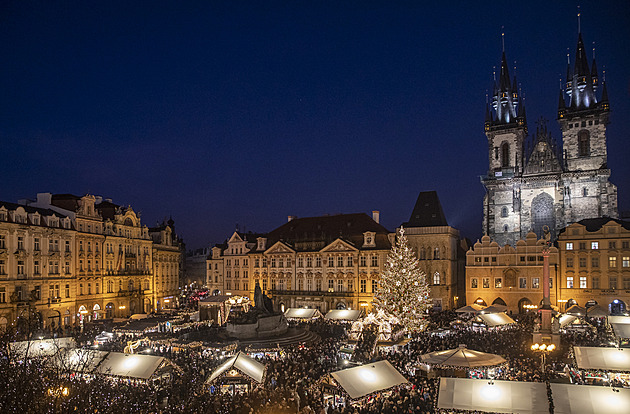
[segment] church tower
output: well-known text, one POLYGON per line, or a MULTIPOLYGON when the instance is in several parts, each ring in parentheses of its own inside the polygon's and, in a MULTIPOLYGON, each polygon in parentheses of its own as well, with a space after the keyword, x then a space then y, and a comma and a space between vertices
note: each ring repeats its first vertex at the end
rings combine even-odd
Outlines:
MULTIPOLYGON (((563 140, 563 155, 565 171, 565 220, 567 225, 583 219, 606 216, 617 217, 617 188, 609 182, 610 174, 607 163, 607 146, 606 127, 609 121, 609 105, 606 85, 604 81, 599 102, 596 95, 599 85, 598 72, 593 49, 593 60, 590 66, 580 29, 578 29, 578 38, 573 69, 567 56, 567 78, 565 90, 566 97, 560 92, 558 119, 562 132, 563 140)), ((578 13, 578 28, 580 17, 578 13)))
POLYGON ((512 243, 520 238, 520 205, 519 182, 523 169, 523 145, 527 135, 527 126, 524 106, 518 92, 518 86, 515 75, 511 81, 505 50, 503 47, 499 79, 494 80, 492 99, 492 108, 487 102, 486 107, 485 131, 488 142, 488 150, 489 168, 486 176, 482 178, 482 182, 486 189, 486 195, 484 201, 484 233, 491 235, 500 244, 512 243))

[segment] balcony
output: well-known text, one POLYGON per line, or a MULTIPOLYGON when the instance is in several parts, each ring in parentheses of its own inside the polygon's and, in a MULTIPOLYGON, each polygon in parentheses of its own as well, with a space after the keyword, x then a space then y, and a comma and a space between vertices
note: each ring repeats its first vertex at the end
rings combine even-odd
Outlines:
POLYGON ((354 291, 316 291, 294 290, 280 290, 272 289, 270 291, 272 295, 297 296, 316 296, 339 297, 353 297, 356 292, 354 291))

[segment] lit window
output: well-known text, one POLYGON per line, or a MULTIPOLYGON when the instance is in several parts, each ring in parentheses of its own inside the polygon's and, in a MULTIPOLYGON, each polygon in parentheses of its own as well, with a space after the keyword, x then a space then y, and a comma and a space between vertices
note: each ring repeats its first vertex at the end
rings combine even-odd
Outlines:
POLYGON ((614 256, 610 256, 609 259, 609 268, 616 268, 617 258, 614 256))
POLYGON ((595 241, 593 242, 591 242, 591 248, 592 250, 596 250, 600 247, 598 247, 599 245, 599 243, 595 241))
POLYGON ((567 277, 567 288, 573 288, 573 278, 574 277, 571 276, 567 277))
POLYGON ((538 278, 533 278, 532 281, 532 288, 534 289, 538 289, 539 287, 539 283, 540 279, 538 278))
POLYGON ((571 242, 567 242, 566 245, 566 250, 573 250, 573 243, 571 242))
POLYGON ((440 274, 439 272, 435 272, 433 276, 433 284, 436 285, 440 285, 440 274))
POLYGON ((495 278, 495 288, 502 288, 502 278, 498 277, 500 278, 495 278))
POLYGON ((585 276, 581 276, 580 279, 580 288, 585 289, 587 286, 587 280, 585 276))
POLYGON ((622 267, 626 268, 630 267, 630 257, 623 257, 622 260, 622 267))
POLYGON ((471 288, 476 288, 474 289, 478 288, 478 279, 476 278, 472 278, 471 281, 471 288))

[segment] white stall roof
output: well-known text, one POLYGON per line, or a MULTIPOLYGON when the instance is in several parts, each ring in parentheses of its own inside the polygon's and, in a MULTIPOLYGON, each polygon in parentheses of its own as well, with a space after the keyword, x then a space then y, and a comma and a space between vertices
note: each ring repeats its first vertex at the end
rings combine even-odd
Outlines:
POLYGON ((515 381, 494 381, 443 377, 440 381, 438 404, 438 408, 501 413, 518 413, 522 414, 529 413, 536 414, 549 412, 546 384, 542 383, 515 381))
POLYGON ((79 349, 70 349, 66 350, 61 354, 59 359, 57 360, 60 368, 64 371, 91 373, 103 360, 107 356, 108 352, 95 350, 78 348, 79 349))
POLYGON ((353 321, 358 320, 361 316, 361 310, 349 310, 343 309, 345 310, 331 310, 326 314, 325 318, 331 320, 342 320, 353 321))
POLYGON ((403 384, 408 382, 388 361, 383 360, 377 362, 347 369, 331 373, 331 375, 353 400, 378 391, 385 390, 397 385, 403 384))
POLYGON ((504 313, 494 313, 490 314, 478 314, 478 316, 487 326, 491 327, 509 324, 513 324, 516 322, 510 317, 504 313))
POLYGON ((582 385, 569 384, 551 383, 552 396, 554 403, 554 414, 561 414, 577 413, 584 414, 624 414, 630 412, 630 389, 616 388, 617 392, 610 387, 582 385))
POLYGON ((464 306, 456 310, 457 313, 477 313, 477 312, 482 310, 486 307, 474 303, 473 304, 464 306))
POLYGON ((165 360, 165 358, 156 356, 136 354, 127 354, 115 352, 110 352, 103 360, 93 372, 100 373, 105 375, 121 377, 126 377, 142 379, 149 379, 161 365, 165 360))
POLYGON ((574 347, 574 353, 577 365, 579 369, 593 369, 610 370, 630 372, 630 349, 618 348, 590 347, 574 347))
POLYGON ((486 353, 474 350, 468 349, 464 346, 458 347, 460 348, 433 352, 428 354, 421 355, 421 361, 426 364, 433 365, 442 365, 455 366, 463 368, 468 368, 486 366, 493 366, 502 364, 506 362, 504 358, 498 355, 486 353))
POLYGON ((621 324, 613 323, 611 325, 614 331, 615 335, 621 338, 630 338, 630 324, 621 324))
POLYGON ((613 323, 620 324, 630 324, 630 317, 626 316, 608 316, 608 323, 613 324, 613 323))
POLYGON ((42 357, 54 355, 62 349, 75 348, 76 344, 73 338, 59 338, 55 339, 50 339, 15 342, 9 344, 11 352, 20 358, 29 357, 42 357))
POLYGON ((297 308, 290 308, 285 311, 285 318, 306 319, 310 319, 317 318, 322 316, 318 309, 297 308))
POLYGON ((239 353, 231 357, 214 371, 206 381, 207 384, 211 383, 223 373, 229 369, 234 368, 258 382, 261 383, 263 379, 265 370, 265 366, 242 352, 239 353))
POLYGON ((563 314, 559 319, 560 327, 562 328, 575 322, 578 318, 579 317, 567 314, 563 314))

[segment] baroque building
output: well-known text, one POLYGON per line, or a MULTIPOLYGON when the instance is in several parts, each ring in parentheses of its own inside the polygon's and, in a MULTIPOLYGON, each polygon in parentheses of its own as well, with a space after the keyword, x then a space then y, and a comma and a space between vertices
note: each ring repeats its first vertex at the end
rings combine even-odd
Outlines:
POLYGON ((459 231, 448 224, 436 191, 420 192, 409 221, 402 224, 409 244, 414 250, 419 261, 421 270, 425 273, 429 284, 434 309, 448 309, 457 308, 460 303, 464 303, 465 287, 465 241, 460 239, 459 231))
POLYGON ((546 226, 555 238, 561 228, 583 219, 607 216, 617 217, 617 188, 609 181, 610 173, 607 163, 606 125, 609 121, 609 104, 605 82, 598 99, 600 84, 595 58, 590 65, 580 31, 573 66, 568 62, 565 88, 560 90, 557 118, 562 132, 562 141, 559 146, 551 137, 544 120, 538 123, 534 136, 529 140, 526 114, 516 77, 510 78, 505 50, 502 56, 499 78, 495 80, 491 103, 486 106, 485 132, 488 142, 489 169, 481 180, 486 190, 483 207, 483 232, 500 245, 514 244, 532 231, 540 238, 546 226))
POLYGON ((306 307, 318 309, 324 313, 332 309, 360 309, 369 310, 378 286, 379 275, 390 251, 392 234, 379 223, 379 214, 376 210, 371 217, 362 213, 300 218, 289 216, 287 223, 268 233, 262 234, 235 232, 225 244, 214 246, 207 267, 207 286, 215 294, 248 296, 252 299, 257 283, 265 293, 272 295, 275 308, 281 311, 291 307, 306 307))
POLYGON ((17 204, 0 202, 0 325, 14 322, 24 316, 36 315, 40 326, 47 327, 69 326, 104 318, 125 317, 135 313, 148 313, 166 308, 164 298, 175 298, 178 294, 180 257, 179 242, 168 225, 155 229, 153 241, 147 227, 141 225, 140 217, 130 206, 122 207, 94 195, 77 196, 69 194, 38 193, 36 200, 22 200, 17 204), (163 263, 168 265, 166 273, 162 273, 163 263), (159 266, 154 274, 154 263, 159 266))

